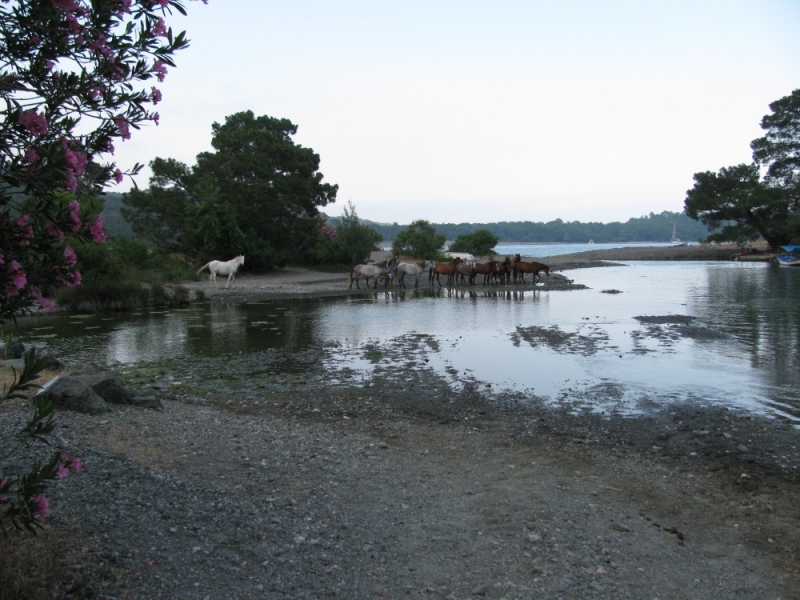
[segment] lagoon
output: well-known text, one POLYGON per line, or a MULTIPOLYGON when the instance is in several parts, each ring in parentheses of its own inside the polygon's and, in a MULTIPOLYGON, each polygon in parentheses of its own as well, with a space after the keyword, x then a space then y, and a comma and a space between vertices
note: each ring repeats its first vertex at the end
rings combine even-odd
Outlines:
MULTIPOLYGON (((565 271, 586 290, 512 292, 496 286, 475 286, 454 291, 425 289, 237 304, 196 303, 184 309, 84 316, 51 316, 20 319, 17 334, 26 344, 46 343, 68 364, 99 362, 130 368, 179 358, 214 357, 223 362, 261 353, 301 353, 306 349, 325 349, 322 369, 329 385, 368 385, 372 371, 389 366, 368 353, 401 345, 411 336, 426 336, 426 351, 407 360, 419 367, 453 374, 451 386, 476 385, 520 399, 535 398, 553 405, 608 414, 636 414, 674 403, 717 405, 800 423, 800 301, 800 271, 767 265, 729 262, 632 262, 628 265, 565 271)), ((287 361, 271 368, 304 370, 287 361)))

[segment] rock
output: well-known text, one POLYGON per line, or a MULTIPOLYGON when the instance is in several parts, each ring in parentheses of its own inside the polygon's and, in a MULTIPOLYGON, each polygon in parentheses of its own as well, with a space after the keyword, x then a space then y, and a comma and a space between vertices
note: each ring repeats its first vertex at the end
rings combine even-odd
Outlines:
POLYGON ((125 384, 115 375, 110 371, 101 371, 92 374, 78 375, 76 376, 86 383, 95 392, 107 402, 113 404, 131 404, 133 398, 132 394, 125 384))
POLYGON ((47 400, 52 400, 59 410, 68 410, 95 415, 109 413, 109 407, 105 400, 99 395, 81 378, 73 376, 60 377, 51 385, 42 391, 41 395, 47 400))
POLYGON ((65 365, 60 361, 56 357, 52 350, 45 346, 35 348, 35 356, 36 360, 44 363, 44 369, 54 371, 65 369, 65 365))
POLYGON ((7 352, 7 358, 12 359, 18 359, 22 358, 25 351, 25 346, 21 341, 17 340, 13 340, 9 346, 7 352))

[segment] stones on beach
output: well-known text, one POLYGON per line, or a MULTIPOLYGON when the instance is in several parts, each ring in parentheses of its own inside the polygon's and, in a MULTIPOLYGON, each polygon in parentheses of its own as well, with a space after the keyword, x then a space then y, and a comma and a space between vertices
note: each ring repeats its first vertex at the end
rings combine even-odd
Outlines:
POLYGON ((163 409, 163 405, 159 399, 154 396, 134 396, 127 386, 111 371, 94 366, 87 371, 57 377, 39 393, 46 399, 53 401, 58 409, 85 413, 95 415, 107 413, 110 409, 108 404, 122 404, 133 405, 145 408, 163 409))

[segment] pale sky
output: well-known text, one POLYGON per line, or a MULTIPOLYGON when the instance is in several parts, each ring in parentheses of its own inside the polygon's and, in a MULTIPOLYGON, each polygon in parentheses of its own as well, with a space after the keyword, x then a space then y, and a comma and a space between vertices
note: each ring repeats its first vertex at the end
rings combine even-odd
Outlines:
MULTIPOLYGON (((338 216, 350 199, 362 219, 407 224, 419 218, 434 222, 563 221, 621 221, 664 210, 681 211, 694 173, 751 161, 750 141, 762 135, 759 124, 772 102, 800 87, 800 3, 796 0, 571 0, 416 1, 209 0, 209 5, 187 1, 188 17, 176 14, 166 21, 177 31, 186 30, 191 42, 161 85, 160 124, 135 131, 131 140, 117 143, 116 162, 123 168, 161 156, 193 165, 197 154, 211 149, 211 124, 242 110, 290 120, 298 126, 295 142, 320 154, 323 181, 340 185, 336 203, 320 210, 338 216)), ((149 170, 137 182, 146 187, 149 170)), ((126 191, 125 183, 108 191, 126 191)))

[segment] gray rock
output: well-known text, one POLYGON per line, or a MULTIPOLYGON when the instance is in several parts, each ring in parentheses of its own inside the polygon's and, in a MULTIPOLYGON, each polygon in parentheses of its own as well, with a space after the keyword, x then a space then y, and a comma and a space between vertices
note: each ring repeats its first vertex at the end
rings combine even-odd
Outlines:
POLYGON ((105 400, 95 392, 81 378, 72 376, 60 377, 51 385, 42 391, 41 395, 47 400, 52 400, 59 410, 68 410, 95 415, 109 413, 109 407, 105 400))
POLYGON ((65 368, 65 366, 55 355, 52 350, 45 346, 35 348, 35 360, 44 362, 44 367, 46 370, 57 371, 65 368))
POLYGON ((113 404, 132 404, 133 395, 124 383, 115 375, 110 371, 99 371, 99 372, 88 374, 74 375, 86 383, 90 388, 107 402, 113 404))

